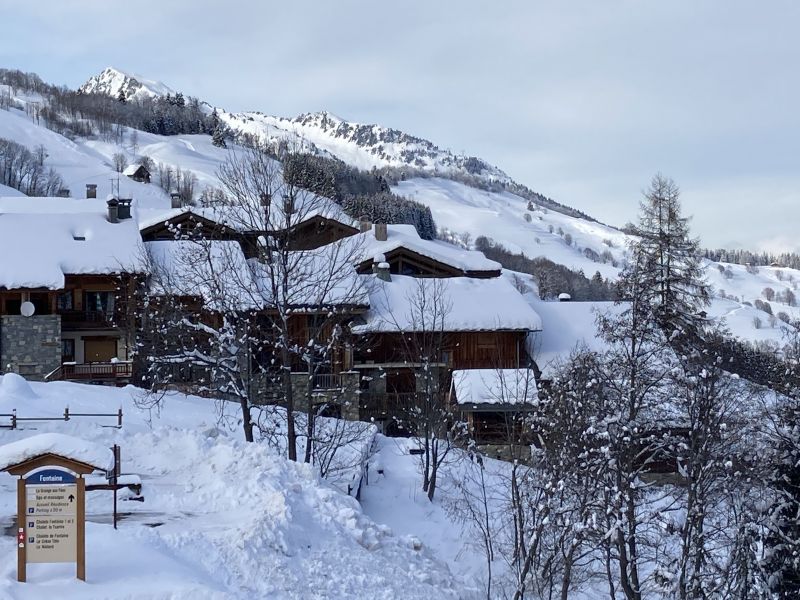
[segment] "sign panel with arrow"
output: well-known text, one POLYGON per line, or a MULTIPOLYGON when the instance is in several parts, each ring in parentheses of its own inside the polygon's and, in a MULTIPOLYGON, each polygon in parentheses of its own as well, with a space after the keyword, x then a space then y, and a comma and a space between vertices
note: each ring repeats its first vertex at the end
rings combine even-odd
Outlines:
POLYGON ((77 486, 71 473, 53 469, 38 472, 26 480, 26 526, 25 531, 27 547, 27 561, 32 563, 75 562, 77 558, 77 537, 76 506, 77 486))

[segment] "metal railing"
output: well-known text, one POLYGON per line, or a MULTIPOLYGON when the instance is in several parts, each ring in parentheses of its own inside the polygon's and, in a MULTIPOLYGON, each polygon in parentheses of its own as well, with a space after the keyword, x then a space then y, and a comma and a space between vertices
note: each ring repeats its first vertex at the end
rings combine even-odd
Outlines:
POLYGON ((342 377, 338 374, 315 374, 313 377, 313 390, 325 390, 338 389, 342 387, 342 377))
POLYGON ((71 412, 67 406, 64 411, 63 415, 51 417, 21 417, 17 415, 17 410, 13 409, 11 413, 0 414, 0 418, 8 419, 7 423, 0 423, 0 428, 11 429, 17 429, 21 422, 68 421, 73 418, 83 418, 87 417, 100 418, 108 417, 116 419, 116 425, 105 425, 103 426, 122 428, 123 412, 121 407, 116 413, 89 413, 71 412))

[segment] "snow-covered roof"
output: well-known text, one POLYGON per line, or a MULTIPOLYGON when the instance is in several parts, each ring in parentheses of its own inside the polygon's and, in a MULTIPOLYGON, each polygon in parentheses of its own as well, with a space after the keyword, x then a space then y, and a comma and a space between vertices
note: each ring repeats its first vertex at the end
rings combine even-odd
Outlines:
POLYGON ((55 454, 96 467, 99 470, 109 470, 113 469, 114 459, 112 451, 106 446, 71 436, 58 433, 44 433, 25 438, 5 445, 0 446, 0 471, 47 453, 55 454))
POLYGON ((192 241, 188 240, 169 240, 144 242, 152 271, 150 286, 152 293, 202 298, 208 308, 219 310, 225 308, 246 309, 260 307, 259 293, 246 259, 238 242, 223 240, 192 241))
POLYGON ((126 167, 123 171, 123 175, 127 176, 131 176, 135 175, 137 171, 141 168, 145 168, 142 165, 138 164, 131 164, 126 167))
POLYGON ((559 362, 567 359, 579 347, 592 351, 603 351, 607 347, 604 341, 596 335, 596 319, 598 314, 618 314, 625 309, 626 305, 609 302, 568 302, 531 300, 531 304, 542 319, 543 325, 541 331, 529 334, 527 344, 529 353, 546 378, 551 376, 553 369, 559 362))
POLYGON ((33 288, 62 289, 65 284, 64 276, 68 274, 112 274, 124 272, 142 272, 146 269, 142 260, 138 227, 132 218, 111 223, 107 220, 104 204, 68 199, 42 199, 31 203, 31 212, 23 212, 17 204, 16 210, 9 210, 14 203, 8 200, 22 200, 4 198, 0 203, 0 255, 7 258, 0 263, 0 288, 33 288), (57 212, 56 200, 62 201, 64 212, 57 212), (85 211, 75 210, 80 201, 85 211))
POLYGON ((359 234, 363 241, 363 251, 359 262, 372 261, 379 255, 385 255, 399 248, 403 248, 465 272, 472 271, 500 271, 502 267, 498 262, 487 259, 482 252, 465 250, 449 243, 438 240, 425 240, 421 238, 413 225, 401 224, 389 224, 387 228, 387 241, 378 241, 375 237, 375 228, 359 234))
POLYGON ((93 213, 105 214, 107 209, 106 201, 98 198, 92 199, 65 197, 36 197, 20 195, 21 196, 0 196, 0 214, 13 213, 38 214, 93 213))
POLYGON ((538 390, 532 369, 470 369, 470 370, 453 370, 452 377, 451 391, 459 405, 529 405, 535 403, 538 399, 538 390))
POLYGON ((352 257, 358 250, 358 240, 349 237, 313 250, 288 252, 286 268, 291 274, 288 290, 272 290, 271 268, 276 269, 274 278, 280 280, 280 270, 284 267, 279 263, 271 266, 252 259, 248 260, 255 279, 259 285, 266 307, 274 303, 276 293, 284 297, 279 298, 280 302, 293 307, 332 306, 351 306, 368 307, 370 299, 368 291, 372 279, 358 275, 353 264, 352 257))
POLYGON ((138 221, 140 230, 144 230, 156 225, 164 224, 184 215, 195 215, 222 225, 226 225, 226 219, 224 213, 218 210, 212 208, 196 207, 181 207, 164 210, 162 209, 147 209, 138 211, 139 217, 138 221))
POLYGON ((446 331, 484 331, 507 330, 528 331, 541 329, 542 322, 539 316, 516 289, 504 278, 479 279, 466 277, 457 277, 438 279, 393 275, 388 283, 372 275, 362 275, 373 280, 370 289, 370 309, 364 315, 365 322, 352 328, 355 333, 411 331, 426 329, 442 329, 446 331), (427 304, 424 317, 419 316, 422 297, 427 304), (432 317, 434 304, 439 307, 439 317, 432 317))

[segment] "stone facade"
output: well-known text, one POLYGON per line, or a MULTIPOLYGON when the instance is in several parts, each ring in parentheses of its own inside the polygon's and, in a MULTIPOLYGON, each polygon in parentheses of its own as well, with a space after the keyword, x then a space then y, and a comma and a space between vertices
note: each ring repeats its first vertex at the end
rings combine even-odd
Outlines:
POLYGON ((61 315, 37 315, 30 317, 18 315, 5 315, 0 318, 0 372, 15 372, 32 381, 42 381, 46 375, 61 365, 61 315))

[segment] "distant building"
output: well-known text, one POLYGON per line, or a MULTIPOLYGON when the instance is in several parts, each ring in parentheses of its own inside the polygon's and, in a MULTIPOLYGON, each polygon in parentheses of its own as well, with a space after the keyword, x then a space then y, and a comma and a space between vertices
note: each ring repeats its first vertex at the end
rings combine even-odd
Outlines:
POLYGON ((135 181, 142 183, 151 183, 151 174, 144 166, 133 164, 125 168, 123 174, 135 181))

